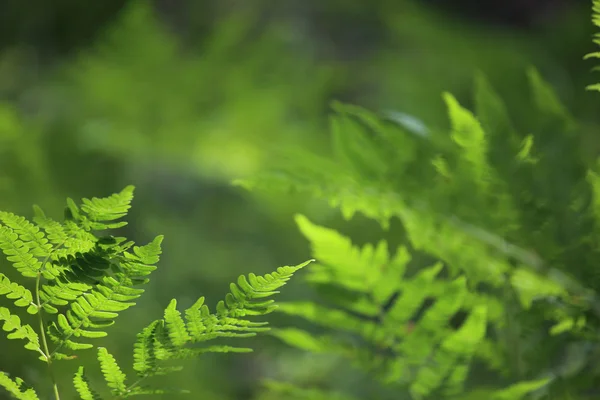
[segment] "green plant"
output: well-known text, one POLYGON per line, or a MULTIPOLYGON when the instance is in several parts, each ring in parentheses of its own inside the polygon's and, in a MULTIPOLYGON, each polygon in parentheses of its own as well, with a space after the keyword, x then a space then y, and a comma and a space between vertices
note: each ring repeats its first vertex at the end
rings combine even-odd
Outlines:
MULTIPOLYGON (((59 388, 52 369, 56 362, 75 359, 78 352, 96 347, 91 342, 107 335, 107 330, 115 321, 120 312, 132 307, 144 291, 140 287, 147 283, 161 252, 162 235, 142 247, 123 237, 114 236, 106 232, 127 225, 121 219, 126 216, 133 198, 133 186, 128 186, 123 191, 105 198, 83 199, 80 206, 68 198, 64 222, 60 223, 46 216, 39 207, 35 207, 34 223, 9 212, 0 212, 0 248, 29 288, 17 283, 10 272, 0 273, 0 294, 15 302, 13 308, 0 307, 0 318, 8 338, 25 340, 25 348, 37 353, 41 361, 47 364, 55 398, 59 399, 59 388), (18 314, 23 308, 37 323, 32 325, 22 322, 18 314)), ((181 366, 172 363, 208 352, 246 352, 252 349, 222 345, 199 347, 193 345, 218 338, 247 337, 268 330, 267 323, 252 321, 246 317, 265 315, 277 307, 270 298, 297 271, 309 262, 294 266, 281 267, 271 274, 240 276, 236 283, 232 283, 224 301, 220 301, 212 313, 202 297, 181 314, 174 299, 169 303, 162 318, 152 322, 137 335, 133 353, 133 368, 137 378, 128 384, 125 374, 105 347, 97 347, 97 356, 104 378, 113 398, 123 398, 135 395, 167 393, 166 389, 153 388, 147 385, 151 378, 179 370, 181 366)), ((15 399, 30 400, 39 398, 33 388, 24 387, 23 381, 0 372, 0 383, 15 399)), ((80 398, 85 400, 101 398, 89 385, 82 365, 72 379, 80 398)))
MULTIPOLYGON (((353 244, 349 237, 313 223, 301 214, 295 218, 301 231, 311 244, 314 257, 318 260, 306 277, 322 300, 281 304, 280 312, 306 319, 318 327, 311 332, 297 328, 275 329, 272 334, 294 347, 315 353, 335 353, 345 358, 389 389, 389 398, 400 398, 399 389, 412 398, 507 399, 580 399, 597 398, 596 387, 600 372, 600 311, 597 236, 600 230, 600 176, 596 165, 582 157, 582 128, 537 71, 531 68, 527 74, 532 96, 527 127, 514 127, 507 107, 481 74, 475 80, 474 113, 461 105, 450 93, 443 94, 450 121, 449 133, 430 131, 418 136, 386 117, 352 105, 334 104, 335 114, 332 118, 332 156, 320 156, 298 149, 284 151, 279 163, 256 178, 240 182, 249 189, 310 193, 338 208, 348 221, 358 212, 389 230, 392 219, 400 220, 403 229, 392 238, 406 243, 392 253, 386 240, 360 247, 353 244), (478 383, 493 377, 494 385, 478 383)), ((267 385, 266 394, 294 399, 317 399, 327 397, 328 391, 302 388, 292 383, 267 385)), ((594 1, 594 23, 599 24, 600 1, 594 1)))
MULTIPOLYGON (((598 27, 600 27, 600 1, 594 0, 593 3, 593 11, 592 22, 598 27)), ((600 91, 600 83, 596 84, 592 84, 587 87, 588 90, 593 90, 600 91)), ((600 52, 594 52, 586 55, 585 58, 600 58, 600 52)), ((598 45, 600 45, 600 32, 595 35, 594 42, 598 45)), ((593 69, 596 70, 600 70, 600 66, 593 69)))

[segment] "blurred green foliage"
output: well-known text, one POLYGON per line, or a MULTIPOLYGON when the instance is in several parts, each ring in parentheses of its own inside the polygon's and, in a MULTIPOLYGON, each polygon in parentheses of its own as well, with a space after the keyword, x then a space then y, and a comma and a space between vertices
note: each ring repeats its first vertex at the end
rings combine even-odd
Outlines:
MULTIPOLYGON (((300 211, 317 221, 341 229, 359 243, 378 237, 381 228, 362 217, 342 226, 342 218, 324 204, 302 196, 278 197, 247 193, 229 184, 231 179, 250 176, 273 161, 275 147, 296 147, 330 154, 327 120, 330 100, 344 100, 422 121, 431 132, 440 132, 448 127, 441 91, 451 91, 463 105, 470 106, 473 75, 483 72, 512 110, 513 121, 521 127, 531 123, 522 90, 528 65, 535 65, 554 87, 581 127, 581 155, 587 159, 596 158, 600 145, 595 134, 600 117, 590 94, 581 89, 590 82, 589 65, 580 60, 590 49, 589 7, 584 3, 549 19, 530 32, 480 24, 443 13, 411 0, 370 2, 333 1, 283 7, 260 1, 250 6, 232 2, 209 6, 205 2, 179 1, 174 12, 157 11, 148 2, 131 1, 94 36, 89 21, 105 19, 121 2, 89 15, 62 32, 70 51, 32 51, 30 45, 6 47, 0 58, 0 209, 30 216, 30 204, 37 202, 53 216, 60 214, 65 195, 76 198, 111 193, 132 182, 139 188, 127 235, 142 243, 157 234, 165 234, 164 255, 156 279, 161 281, 162 291, 148 289, 156 296, 143 298, 138 309, 125 313, 105 344, 117 354, 130 354, 130 331, 139 331, 150 316, 161 312, 174 292, 183 304, 202 295, 217 298, 234 278, 245 271, 266 272, 277 266, 305 260, 309 251, 293 223, 292 215, 300 211)), ((224 399, 252 398, 258 378, 272 375, 274 367, 284 374, 298 374, 319 368, 321 379, 359 385, 351 370, 332 370, 332 360, 304 357, 269 338, 260 338, 253 347, 263 350, 251 355, 208 356, 189 367, 179 379, 197 384, 191 388, 199 398, 224 399)), ((28 355, 0 340, 0 368, 31 381, 43 379, 39 372, 21 361, 28 355)), ((41 17, 30 10, 22 11, 13 0, 3 17, 18 15, 32 25, 41 17)), ((312 288, 291 284, 284 297, 313 297, 312 288)), ((401 241, 401 229, 392 225, 390 243, 401 241)), ((560 157, 560 143, 555 143, 550 126, 548 137, 560 157)), ((364 383, 363 391, 377 390, 364 383)), ((314 380, 316 375, 306 373, 306 380, 314 380)))

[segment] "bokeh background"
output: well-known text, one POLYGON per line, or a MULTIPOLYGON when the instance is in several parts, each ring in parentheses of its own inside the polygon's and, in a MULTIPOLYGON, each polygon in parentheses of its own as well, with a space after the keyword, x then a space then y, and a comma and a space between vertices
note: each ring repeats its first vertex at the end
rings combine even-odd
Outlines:
MULTIPOLYGON (((360 242, 382 236, 376 224, 359 218, 345 224, 336 211, 312 199, 284 196, 275 198, 249 193, 230 184, 233 179, 249 176, 267 165, 277 144, 307 147, 319 152, 327 152, 329 103, 335 99, 382 111, 389 111, 434 128, 448 126, 441 92, 450 91, 468 107, 474 74, 482 71, 516 112, 515 120, 528 118, 518 114, 528 65, 536 65, 583 126, 597 126, 600 119, 595 96, 582 89, 595 80, 582 56, 594 49, 591 42, 590 1, 562 0, 318 0, 243 1, 227 0, 109 0, 90 2, 71 0, 1 0, 0 5, 0 209, 31 216, 31 204, 38 204, 54 217, 61 217, 65 197, 106 196, 132 183, 138 188, 125 234, 141 244, 162 233, 166 236, 160 267, 138 306, 124 312, 101 345, 109 347, 123 365, 130 365, 134 333, 159 316, 173 296, 185 305, 204 295, 212 306, 228 291, 228 284, 244 272, 267 273, 281 265, 297 264, 311 257, 308 246, 293 224, 293 213, 304 212, 314 221, 342 230, 360 242)), ((319 385, 335 380, 341 386, 359 385, 368 392, 370 383, 332 365, 334 361, 310 356, 288 348, 265 335, 246 344, 257 349, 253 354, 209 355, 188 364, 185 371, 170 378, 169 385, 193 390, 195 399, 258 399, 262 378, 291 378, 319 385)), ((33 354, 0 338, 0 368, 38 386, 46 384, 44 365, 37 366, 33 354)), ((299 282, 291 282, 281 297, 309 299, 313 294, 299 282)), ((58 374, 68 383, 76 365, 64 362, 58 374)), ((594 154, 600 147, 590 128, 585 148, 594 154)), ((283 317, 271 314, 269 321, 276 325, 283 317)), ((83 362, 93 361, 93 353, 81 357, 83 362)))

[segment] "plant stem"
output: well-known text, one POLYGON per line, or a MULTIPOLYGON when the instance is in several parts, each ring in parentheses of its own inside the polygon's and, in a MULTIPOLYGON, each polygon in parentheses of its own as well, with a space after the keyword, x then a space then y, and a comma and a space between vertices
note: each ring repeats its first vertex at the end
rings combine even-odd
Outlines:
POLYGON ((57 384, 52 366, 52 356, 49 350, 48 342, 46 336, 42 312, 40 296, 40 290, 41 270, 37 273, 35 289, 36 302, 38 306, 38 313, 37 313, 39 324, 41 340, 42 340, 43 350, 45 354, 49 372, 49 375, 52 382, 55 400, 60 400, 60 396, 57 384))

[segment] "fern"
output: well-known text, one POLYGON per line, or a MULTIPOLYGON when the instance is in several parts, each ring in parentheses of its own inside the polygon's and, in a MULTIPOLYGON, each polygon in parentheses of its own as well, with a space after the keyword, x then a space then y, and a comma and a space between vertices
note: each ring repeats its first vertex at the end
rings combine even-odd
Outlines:
POLYGON ((9 299, 13 299, 16 306, 21 307, 28 307, 27 310, 29 313, 33 314, 37 313, 37 308, 33 300, 33 295, 30 290, 14 282, 11 282, 8 277, 0 273, 0 295, 4 295, 9 299))
MULTIPOLYGON (((251 274, 247 277, 241 275, 237 284, 231 284, 231 291, 224 300, 217 303, 216 312, 212 314, 201 298, 185 311, 185 318, 177 309, 177 303, 174 298, 165 310, 163 319, 154 321, 139 333, 134 347, 133 368, 139 378, 131 385, 127 386, 125 382, 127 378, 112 355, 104 348, 98 348, 98 355, 105 381, 113 394, 119 398, 142 394, 159 394, 165 391, 142 385, 145 380, 154 376, 167 374, 181 369, 174 365, 165 366, 166 362, 190 358, 209 352, 221 353, 226 352, 248 352, 252 349, 221 345, 198 347, 192 345, 221 337, 248 337, 267 330, 266 323, 249 321, 242 317, 264 315, 276 310, 272 300, 259 300, 277 293, 276 289, 284 285, 296 271, 307 265, 309 261, 297 266, 280 267, 276 272, 262 276, 251 274)), ((80 393, 84 393, 88 396, 92 393, 88 386, 83 385, 84 373, 80 369, 74 380, 81 389, 80 393)))
POLYGON ((80 366, 73 379, 73 383, 76 390, 79 395, 81 400, 100 400, 101 398, 96 392, 92 390, 89 383, 87 379, 84 375, 84 368, 80 366))
MULTIPOLYGON (((129 186, 120 192, 105 198, 83 199, 81 206, 68 198, 64 222, 57 222, 47 217, 39 207, 34 208, 36 216, 33 222, 8 212, 0 212, 0 247, 17 272, 33 281, 34 292, 0 274, 0 294, 14 301, 15 311, 27 307, 27 314, 36 316, 41 330, 36 331, 12 310, 0 306, 0 320, 8 339, 25 339, 25 348, 39 353, 39 359, 46 363, 51 371, 54 363, 60 360, 74 360, 78 351, 94 348, 94 340, 105 336, 121 312, 133 306, 145 290, 139 287, 147 283, 159 260, 163 236, 158 236, 147 245, 139 246, 123 237, 113 236, 107 230, 122 227, 133 198, 133 186, 129 186)), ((270 297, 309 261, 294 267, 281 267, 271 274, 242 276, 230 286, 230 291, 212 314, 201 298, 185 311, 185 317, 177 310, 177 302, 174 298, 165 310, 163 318, 153 322, 138 334, 134 348, 133 363, 138 379, 131 383, 114 358, 105 347, 98 347, 97 355, 101 371, 108 388, 115 398, 125 398, 133 395, 166 393, 174 391, 141 385, 147 378, 180 370, 182 366, 164 365, 165 361, 183 359, 209 352, 248 352, 252 349, 224 345, 197 347, 191 345, 222 337, 248 337, 267 330, 266 322, 251 321, 248 317, 266 315, 277 308, 270 297)), ((80 366, 72 381, 81 400, 101 399, 88 382, 84 368, 80 366)), ((21 390, 21 379, 12 380, 2 372, 0 383, 13 397, 20 399, 38 399, 32 389, 21 390)), ((54 398, 59 399, 58 384, 53 381, 54 398)))
POLYGON ((19 317, 15 314, 11 314, 10 310, 4 307, 0 307, 0 321, 4 321, 2 328, 5 332, 9 332, 7 336, 8 339, 24 339, 28 342, 23 346, 27 349, 41 353, 41 359, 46 360, 47 356, 41 348, 39 336, 29 324, 22 325, 19 317))
POLYGON ((38 400, 39 398, 34 390, 30 388, 22 390, 23 380, 19 378, 12 379, 5 373, 0 371, 0 385, 14 398, 18 400, 38 400))
POLYGON ((593 271, 597 214, 598 173, 579 157, 577 136, 579 128, 552 89, 533 68, 527 74, 532 95, 530 124, 524 134, 510 120, 508 108, 480 74, 476 80, 475 113, 465 109, 450 94, 444 94, 450 122, 449 135, 432 132, 425 138, 413 135, 383 117, 359 107, 334 104, 332 156, 320 156, 296 149, 283 153, 278 161, 258 177, 237 183, 249 189, 275 192, 288 191, 312 194, 339 209, 347 220, 359 212, 388 229, 392 218, 397 218, 404 228, 406 245, 391 256, 385 240, 359 249, 337 231, 314 225, 301 215, 296 218, 300 229, 311 243, 317 261, 306 278, 311 284, 333 292, 326 305, 315 302, 284 303, 280 310, 319 325, 326 333, 315 334, 295 328, 279 329, 272 333, 288 344, 313 352, 332 352, 353 360, 356 366, 378 378, 386 386, 402 386, 416 398, 464 395, 473 365, 483 365, 501 375, 508 386, 488 390, 486 398, 522 398, 533 386, 540 397, 552 390, 556 377, 570 380, 573 375, 557 364, 559 335, 576 345, 596 338, 588 317, 591 312, 595 325, 600 318, 600 303, 595 294, 600 285, 593 271), (432 266, 409 275, 410 254, 437 260, 432 266), (547 139, 547 130, 563 133, 547 139), (519 371, 509 378, 503 375, 508 371, 519 371), (581 264, 590 268, 571 268, 581 264))
MULTIPOLYGON (((593 10, 592 21, 595 26, 600 27, 600 1, 596 0, 593 0, 593 10)), ((593 52, 588 54, 584 57, 585 59, 592 58, 600 58, 600 51, 598 52, 593 52)), ((600 91, 600 83, 596 84, 588 85, 587 90, 591 90, 600 91)), ((600 46, 600 33, 596 33, 594 37, 594 43, 600 46)), ((594 70, 598 70, 600 68, 595 66, 594 70)))
POLYGON ((400 248, 394 257, 390 257, 385 240, 375 247, 368 245, 361 249, 354 247, 348 239, 331 230, 314 225, 301 215, 296 218, 302 231, 312 243, 313 253, 318 260, 307 277, 310 282, 316 284, 329 284, 344 290, 358 293, 354 301, 350 302, 343 298, 336 299, 335 309, 308 303, 283 303, 280 308, 282 312, 303 317, 310 321, 332 329, 346 331, 362 338, 367 346, 378 351, 368 355, 367 361, 343 347, 321 345, 323 338, 313 338, 307 333, 293 328, 289 330, 278 330, 274 335, 291 344, 297 344, 301 348, 321 351, 326 349, 353 357, 363 367, 376 372, 383 381, 394 383, 406 382, 412 376, 411 391, 416 395, 426 395, 441 386, 445 378, 451 379, 450 374, 469 367, 464 363, 470 359, 485 335, 486 324, 498 319, 498 314, 488 318, 487 306, 483 298, 476 300, 477 295, 468 291, 464 277, 460 277, 452 281, 445 281, 436 279, 444 267, 439 263, 423 270, 411 277, 404 277, 411 257, 406 248, 400 248), (463 307, 468 314, 463 325, 454 331, 448 329, 448 323, 463 307), (435 298, 436 302, 419 318, 418 313, 427 298, 435 298), (386 311, 386 304, 395 293, 402 293, 386 311))

